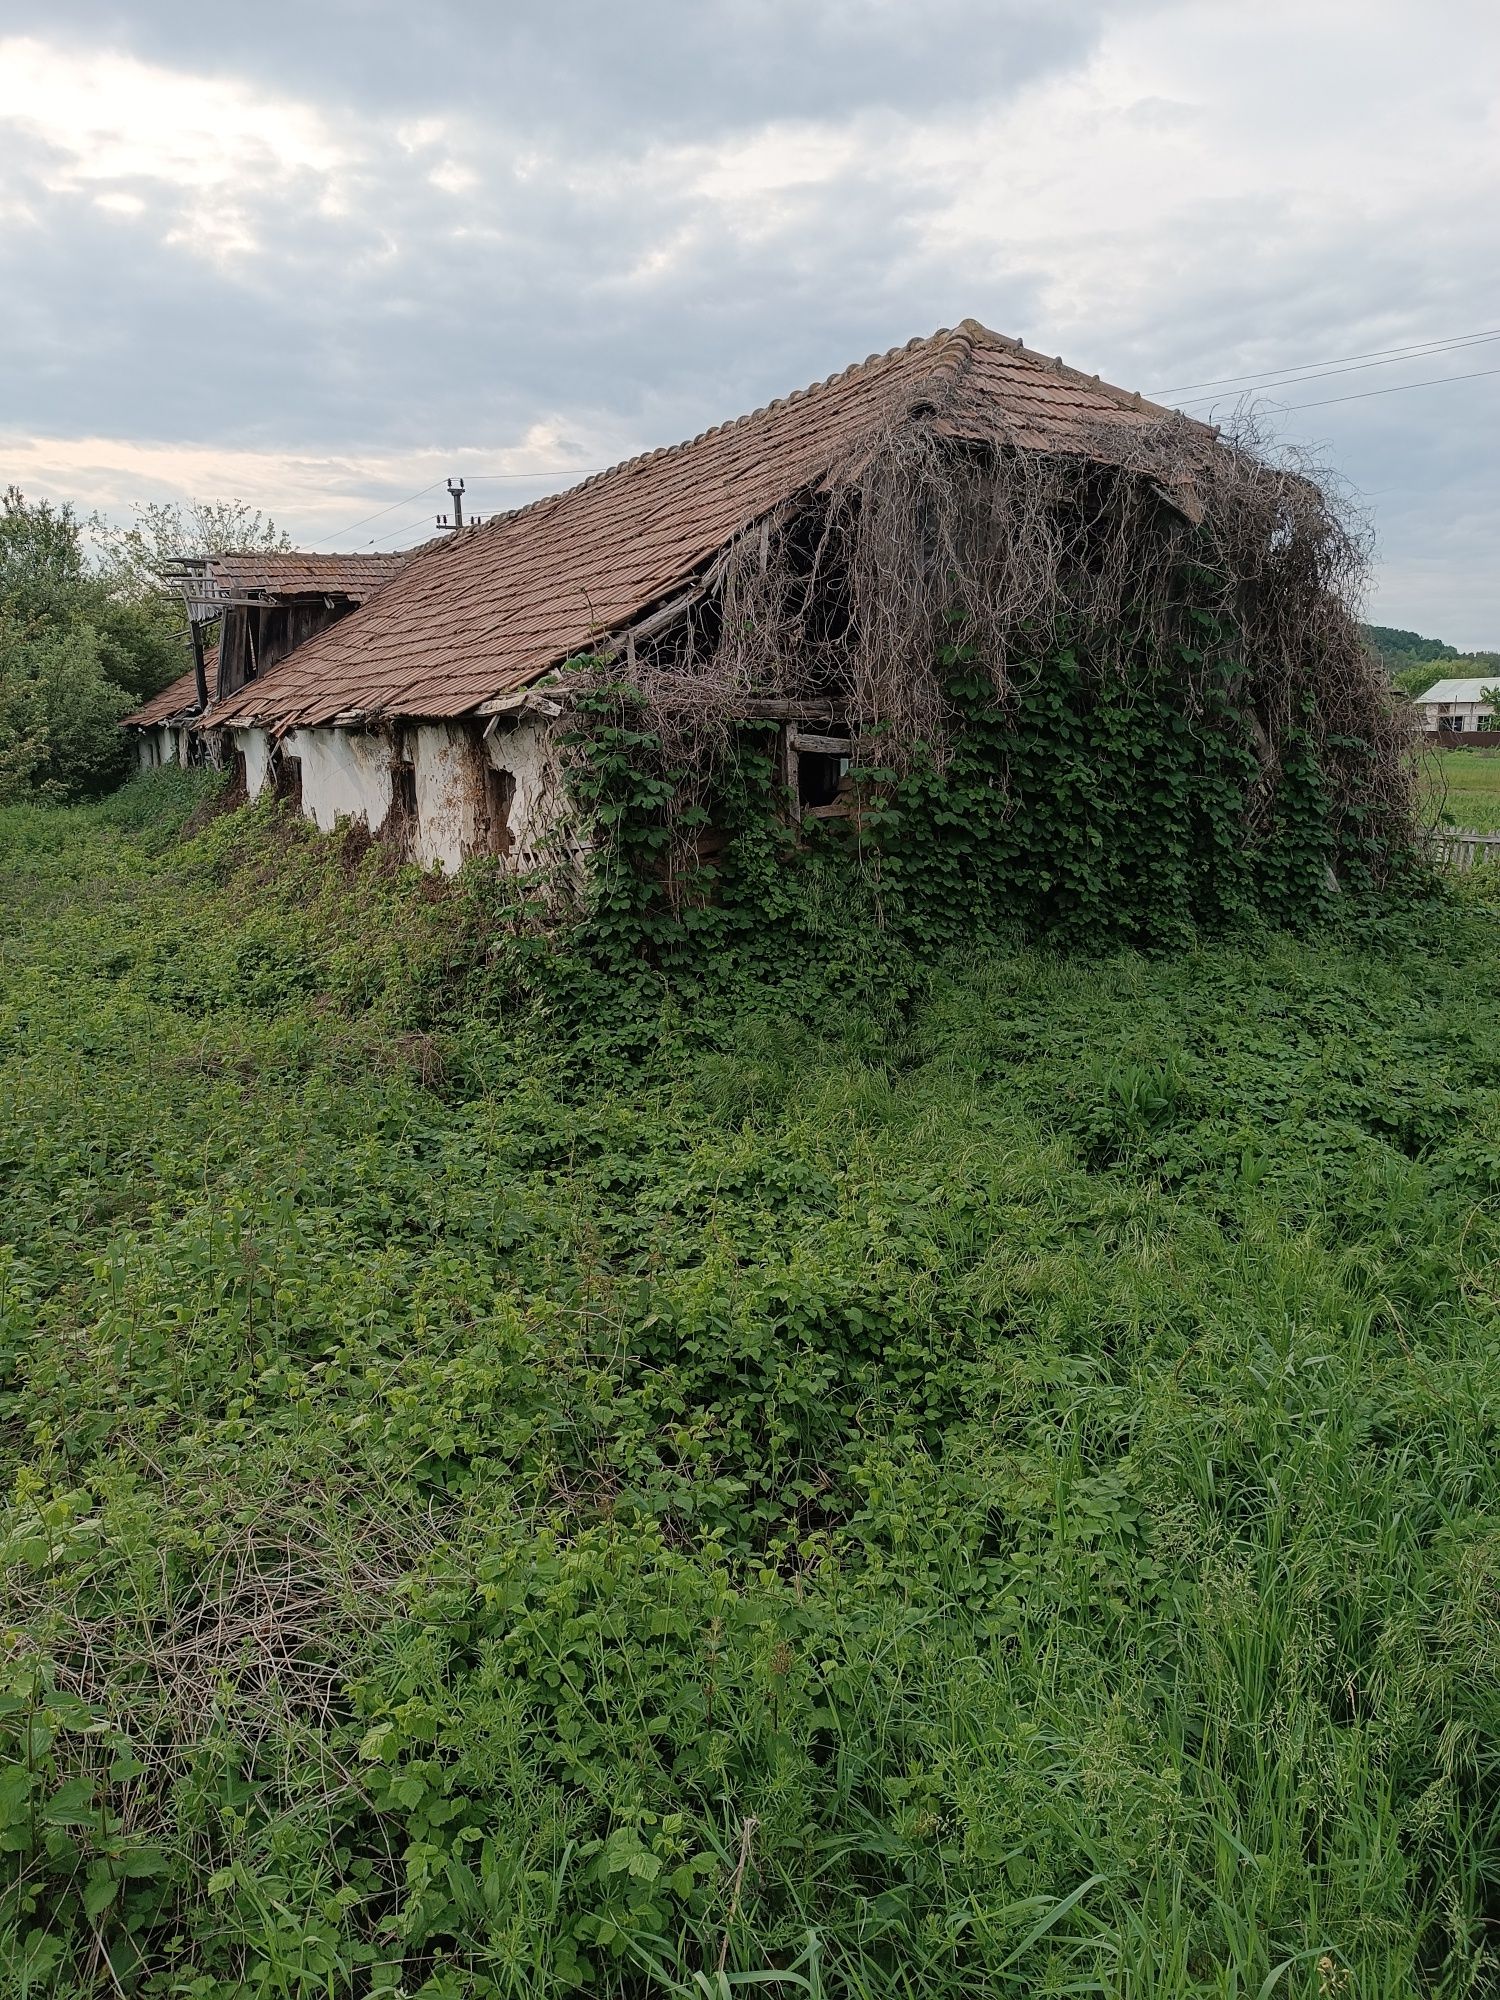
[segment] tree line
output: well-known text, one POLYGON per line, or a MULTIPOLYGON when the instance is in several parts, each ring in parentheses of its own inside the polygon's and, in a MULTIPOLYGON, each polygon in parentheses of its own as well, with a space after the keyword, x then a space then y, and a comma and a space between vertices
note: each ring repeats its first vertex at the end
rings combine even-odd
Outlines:
POLYGON ((214 553, 227 548, 287 548, 291 542, 271 521, 239 501, 142 506, 128 527, 77 514, 71 505, 29 500, 12 484, 0 498, 0 804, 21 797, 64 800, 97 795, 119 781, 129 759, 118 721, 182 674, 189 663, 187 624, 181 599, 161 584, 160 569, 172 556, 214 553))
POLYGON ((1367 625, 1362 628, 1367 642, 1389 672, 1394 687, 1415 700, 1443 678, 1493 676, 1500 681, 1500 651, 1463 652, 1441 641, 1406 629, 1367 625))

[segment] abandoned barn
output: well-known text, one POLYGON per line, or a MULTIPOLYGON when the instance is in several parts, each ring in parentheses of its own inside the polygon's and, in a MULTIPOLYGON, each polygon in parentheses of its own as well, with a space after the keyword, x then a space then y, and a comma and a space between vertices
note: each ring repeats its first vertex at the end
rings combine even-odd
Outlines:
MULTIPOLYGON (((1198 423, 969 322, 864 362, 683 444, 646 453, 565 491, 417 549, 368 601, 337 615, 274 661, 271 652, 307 629, 294 618, 222 639, 217 691, 190 727, 240 764, 250 796, 271 786, 324 828, 359 819, 424 865, 451 869, 478 852, 530 869, 560 825, 578 826, 562 771, 580 670, 633 687, 678 766, 703 766, 743 722, 775 731, 779 808, 789 819, 860 817, 861 742, 889 769, 944 763, 959 725, 946 675, 956 655, 975 662, 1001 708, 1062 642, 1084 706, 1114 690, 1137 702, 1160 660, 1178 673, 1185 730, 1234 740, 1247 845, 1275 821, 1282 773, 1314 754, 1335 815, 1354 814, 1365 851, 1400 844, 1410 805, 1400 722, 1361 645, 1350 609, 1362 555, 1316 484, 1198 423)), ((199 605, 243 614, 255 603, 251 581, 224 558, 202 570, 199 605)), ((264 603, 292 602, 283 577, 264 603)))

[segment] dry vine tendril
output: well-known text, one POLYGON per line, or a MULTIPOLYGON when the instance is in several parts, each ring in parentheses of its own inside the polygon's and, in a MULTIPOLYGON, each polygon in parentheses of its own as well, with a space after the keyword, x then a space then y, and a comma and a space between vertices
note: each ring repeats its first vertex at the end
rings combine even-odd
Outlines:
MULTIPOLYGON (((1327 886, 1380 886, 1402 876, 1417 846, 1416 782, 1409 725, 1364 645, 1356 622, 1369 538, 1328 481, 1309 465, 1274 457, 1250 429, 1225 439, 1186 419, 1125 415, 1088 433, 1086 448, 1066 455, 1023 449, 976 400, 950 399, 933 421, 910 419, 865 442, 856 458, 768 520, 754 524, 716 561, 690 614, 620 665, 582 662, 572 677, 582 716, 568 726, 575 795, 619 857, 633 810, 634 864, 657 876, 672 907, 723 895, 723 866, 706 883, 698 866, 705 823, 726 824, 726 796, 743 789, 747 704, 823 700, 861 732, 871 766, 863 797, 876 813, 904 797, 902 842, 918 836, 914 811, 944 803, 934 786, 972 769, 981 742, 990 786, 1015 818, 1035 756, 1026 731, 1048 730, 1061 758, 1152 757, 1140 785, 1174 762, 1154 725, 1169 715, 1191 737, 1196 753, 1177 760, 1222 857, 1286 849, 1300 818, 1307 843, 1282 900, 1317 904, 1327 886), (1066 714, 1048 701, 1048 686, 1066 691, 1066 714), (1069 746, 1069 727, 1082 721, 1088 741, 1069 746), (1120 719, 1140 721, 1134 744, 1120 719)), ((866 871, 891 844, 868 827, 858 847, 866 871)), ((1091 814, 1110 785, 1097 780, 1079 787, 1074 809, 1091 814)))

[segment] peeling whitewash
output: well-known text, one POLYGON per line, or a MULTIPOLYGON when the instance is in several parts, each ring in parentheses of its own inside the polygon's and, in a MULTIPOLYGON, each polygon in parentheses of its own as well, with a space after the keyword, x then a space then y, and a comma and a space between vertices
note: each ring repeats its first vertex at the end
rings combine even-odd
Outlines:
POLYGON ((302 809, 323 831, 332 831, 341 819, 363 821, 372 831, 380 829, 392 807, 392 742, 377 732, 327 729, 293 731, 282 745, 283 752, 300 760, 302 809))
POLYGON ((324 727, 292 730, 273 747, 266 730, 251 728, 233 730, 233 749, 243 756, 247 796, 256 798, 296 761, 302 813, 327 832, 343 821, 361 821, 373 832, 398 827, 412 859, 424 867, 454 872, 474 852, 499 853, 511 869, 527 869, 540 863, 544 838, 556 821, 561 796, 555 747, 545 729, 526 722, 485 735, 483 723, 463 720, 366 729, 324 727))
POLYGON ((191 761, 194 744, 187 725, 157 724, 135 732, 137 765, 143 770, 176 763, 185 765, 191 761))
POLYGON ((462 723, 419 725, 412 733, 417 819, 411 838, 412 857, 426 867, 455 870, 466 855, 487 844, 479 836, 475 778, 483 758, 477 752, 477 732, 462 723))
POLYGON ((234 731, 235 750, 243 755, 247 798, 254 799, 270 783, 270 742, 267 732, 261 729, 251 729, 234 731))
POLYGON ((564 798, 556 741, 548 729, 534 724, 516 724, 491 734, 484 743, 490 762, 496 769, 510 772, 516 789, 510 811, 510 826, 514 841, 510 862, 518 869, 527 870, 542 863, 546 838, 560 823, 564 798))

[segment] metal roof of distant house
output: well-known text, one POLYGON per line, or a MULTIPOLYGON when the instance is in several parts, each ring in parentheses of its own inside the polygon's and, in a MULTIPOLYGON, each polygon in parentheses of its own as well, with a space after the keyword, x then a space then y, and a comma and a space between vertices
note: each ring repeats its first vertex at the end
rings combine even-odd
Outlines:
MULTIPOLYGON (((122 718, 120 726, 126 728, 145 728, 184 722, 196 716, 198 712, 195 669, 190 669, 139 709, 122 718)), ((210 701, 217 692, 218 650, 215 645, 205 650, 205 674, 210 701)))
POLYGON ((384 593, 230 696, 204 723, 262 724, 276 730, 382 716, 452 717, 519 689, 673 597, 735 535, 799 493, 817 489, 892 423, 916 415, 951 436, 984 436, 1036 451, 1071 452, 1109 461, 1121 454, 1121 436, 1172 421, 1210 447, 1217 433, 966 320, 956 329, 913 341, 689 441, 635 457, 570 489, 418 549, 384 593))
POLYGON ((1500 686, 1500 666, 1488 677, 1451 678, 1439 681, 1414 700, 1420 705, 1481 703, 1485 700, 1487 692, 1500 686))

